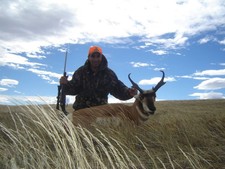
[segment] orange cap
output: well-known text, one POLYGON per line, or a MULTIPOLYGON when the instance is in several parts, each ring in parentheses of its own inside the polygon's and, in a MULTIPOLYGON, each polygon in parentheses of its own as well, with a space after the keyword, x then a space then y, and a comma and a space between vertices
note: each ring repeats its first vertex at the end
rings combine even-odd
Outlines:
POLYGON ((96 46, 91 46, 89 49, 88 55, 92 55, 93 53, 97 52, 101 54, 102 54, 102 49, 100 47, 96 46))

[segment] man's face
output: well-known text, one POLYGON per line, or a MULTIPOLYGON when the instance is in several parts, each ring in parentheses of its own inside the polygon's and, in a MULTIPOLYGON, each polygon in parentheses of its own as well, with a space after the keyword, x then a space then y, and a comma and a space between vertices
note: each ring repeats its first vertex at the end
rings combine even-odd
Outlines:
POLYGON ((92 68, 98 68, 101 63, 102 59, 102 55, 100 53, 96 52, 94 53, 93 54, 88 56, 88 59, 90 63, 92 68))

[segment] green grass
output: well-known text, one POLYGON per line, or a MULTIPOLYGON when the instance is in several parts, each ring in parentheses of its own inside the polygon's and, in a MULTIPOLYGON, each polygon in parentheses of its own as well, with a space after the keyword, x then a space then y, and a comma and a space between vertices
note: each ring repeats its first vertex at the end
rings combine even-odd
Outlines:
MULTIPOLYGON (((0 168, 28 168, 26 169, 35 168, 66 168, 70 169, 79 168, 85 169, 90 168, 144 168, 163 169, 178 168, 199 169, 224 168, 225 164, 225 100, 192 100, 188 101, 161 101, 156 103, 157 113, 151 117, 146 123, 140 126, 135 126, 131 123, 127 122, 118 127, 99 127, 89 131, 80 127, 75 127, 67 120, 62 120, 61 113, 53 108, 49 105, 41 106, 37 105, 23 106, 0 106, 0 168)), ((70 107, 66 108, 70 111, 73 111, 70 107)))

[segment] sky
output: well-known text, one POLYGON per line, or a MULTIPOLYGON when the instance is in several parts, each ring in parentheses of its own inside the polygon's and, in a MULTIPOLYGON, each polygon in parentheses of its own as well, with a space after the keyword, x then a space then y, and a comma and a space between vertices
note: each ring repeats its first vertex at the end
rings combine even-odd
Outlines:
MULTIPOLYGON (((166 84, 157 91, 157 100, 186 100, 209 99, 225 99, 225 0, 219 0, 126 0, 66 0, 62 1, 52 0, 9 0, 0 0, 0 104, 13 104, 40 103, 55 104, 59 79, 62 75, 64 70, 65 51, 68 50, 66 71, 70 80, 74 71, 85 63, 89 47, 95 45, 100 46, 109 63, 109 67, 114 71, 122 82, 129 87, 132 87, 127 77, 130 72, 132 78, 142 89, 147 90, 155 86, 162 76, 160 70, 164 70, 166 84)), ((121 101, 109 95, 109 102, 112 103, 121 101)), ((67 102, 72 103, 75 96, 67 96, 67 102)))

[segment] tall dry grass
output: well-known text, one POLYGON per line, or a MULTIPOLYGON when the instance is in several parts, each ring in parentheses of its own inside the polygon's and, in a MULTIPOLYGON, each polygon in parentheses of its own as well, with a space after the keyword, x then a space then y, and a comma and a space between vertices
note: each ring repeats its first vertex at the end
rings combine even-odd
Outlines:
POLYGON ((131 122, 126 122, 118 127, 106 127, 98 126, 89 131, 81 127, 74 127, 60 112, 53 109, 50 105, 46 106, 35 105, 27 106, 1 106, 0 111, 0 126, 1 130, 0 143, 0 168, 36 168, 66 168, 70 169, 79 168, 83 169, 94 168, 151 168, 155 169, 180 168, 203 169, 220 168, 224 168, 225 164, 225 100, 211 100, 207 101, 169 101, 157 102, 157 113, 151 117, 146 124, 139 126, 134 126, 131 122))

